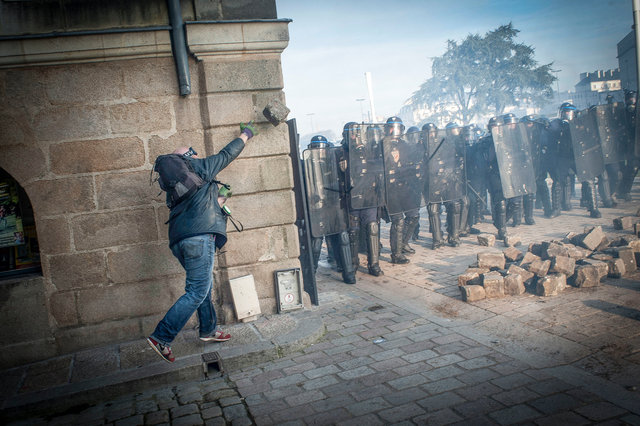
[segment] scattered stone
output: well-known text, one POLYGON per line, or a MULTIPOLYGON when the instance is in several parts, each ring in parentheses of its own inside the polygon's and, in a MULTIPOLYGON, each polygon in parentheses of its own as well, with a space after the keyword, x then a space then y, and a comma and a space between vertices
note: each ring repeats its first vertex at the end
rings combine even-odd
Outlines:
POLYGON ((524 267, 526 264, 530 264, 534 261, 541 260, 541 258, 537 255, 536 255, 531 252, 526 252, 523 257, 523 258, 520 263, 520 266, 524 267))
POLYGON ((507 247, 514 247, 520 245, 522 242, 521 236, 517 235, 506 235, 504 239, 504 245, 507 247))
POLYGON ((483 246, 493 247, 495 245, 495 241, 496 239, 494 235, 485 233, 486 234, 480 234, 477 236, 477 240, 480 245, 483 246))
POLYGON ((514 247, 509 247, 503 251, 504 256, 506 260, 506 261, 510 261, 513 262, 518 261, 522 259, 524 255, 520 250, 514 247))
POLYGON ((522 277, 523 283, 527 283, 531 281, 535 276, 536 275, 531 272, 530 272, 516 265, 511 265, 508 270, 508 275, 519 275, 522 277))
POLYGON ((598 270, 599 274, 599 278, 602 278, 608 275, 609 269, 608 262, 603 261, 599 260, 589 259, 583 259, 579 261, 581 266, 582 265, 589 265, 594 266, 599 269, 598 270))
POLYGON ((550 260, 536 260, 527 265, 526 269, 530 272, 534 274, 539 277, 544 277, 548 272, 550 268, 551 264, 550 260))
POLYGON ((628 273, 634 272, 637 268, 634 252, 632 248, 628 246, 623 247, 619 247, 615 249, 616 253, 615 257, 624 260, 625 270, 628 273))
POLYGON ((480 285, 468 285, 459 287, 461 292, 462 300, 468 302, 472 302, 484 299, 486 298, 486 293, 484 287, 480 285))
POLYGON ((496 272, 490 272, 482 275, 482 285, 485 291, 487 298, 497 298, 505 296, 504 287, 504 278, 500 273, 496 272))
POLYGON ((592 259, 602 261, 608 261, 614 258, 615 257, 611 254, 601 253, 594 253, 589 257, 592 259))
POLYGON ((635 236, 640 237, 640 223, 635 223, 633 226, 633 232, 635 236))
POLYGON ((563 240, 563 242, 568 243, 572 243, 573 239, 580 234, 577 233, 572 231, 572 232, 567 233, 563 240))
POLYGON ((462 286, 469 285, 472 280, 479 278, 479 274, 476 272, 471 272, 467 273, 464 273, 458 276, 458 286, 462 286))
POLYGON ((596 249, 596 251, 602 251, 609 247, 610 245, 610 241, 606 235, 605 236, 602 241, 598 246, 596 249))
POLYGON ((633 229, 634 224, 638 223, 638 216, 626 216, 613 219, 613 223, 614 229, 619 230, 629 230, 633 229))
POLYGON ((483 252, 477 254, 478 267, 485 267, 491 269, 505 269, 506 261, 503 253, 487 252, 483 252))
POLYGON ((570 244, 572 245, 568 245, 567 244, 569 257, 576 259, 583 259, 588 257, 592 252, 589 250, 579 247, 574 246, 576 245, 570 244))
POLYGON ((479 274, 482 274, 490 271, 490 269, 485 267, 481 268, 477 267, 470 267, 466 269, 464 273, 471 273, 475 272, 479 274))
POLYGON ((576 264, 575 259, 569 257, 563 256, 555 256, 550 259, 551 263, 550 272, 555 273, 559 273, 564 274, 567 276, 573 276, 576 264))
POLYGON ((550 274, 538 280, 536 286, 536 294, 540 296, 555 296, 565 289, 566 285, 566 276, 563 274, 550 274))
POLYGON ((599 269, 597 266, 589 265, 585 265, 576 267, 575 273, 573 277, 572 276, 573 285, 580 288, 587 287, 595 287, 600 285, 600 278, 601 278, 599 269))
POLYGON ((578 235, 574 244, 585 248, 593 251, 597 249, 601 244, 606 237, 602 230, 601 226, 596 226, 585 231, 585 233, 578 235))
POLYGON ((525 292, 525 288, 523 278, 520 274, 509 274, 504 277, 504 291, 505 295, 520 295, 525 292))
POLYGON ((636 241, 638 241, 638 237, 635 235, 622 235, 611 241, 611 242, 608 247, 616 247, 627 246, 636 241))
POLYGON ((562 244, 555 242, 544 242, 542 245, 542 253, 541 258, 545 259, 549 259, 556 256, 563 256, 568 257, 569 253, 569 249, 562 244))
POLYGON ((608 277, 615 278, 621 278, 626 272, 625 263, 621 258, 616 258, 608 261, 609 272, 608 270, 608 277))
POLYGON ((640 239, 636 239, 638 240, 633 240, 628 243, 628 246, 632 248, 634 252, 640 252, 640 239))

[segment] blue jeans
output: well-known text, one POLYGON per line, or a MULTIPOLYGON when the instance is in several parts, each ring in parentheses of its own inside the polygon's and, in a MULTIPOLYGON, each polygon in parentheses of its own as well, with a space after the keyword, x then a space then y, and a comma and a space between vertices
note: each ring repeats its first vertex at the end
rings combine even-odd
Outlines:
POLYGON ((211 293, 213 281, 213 272, 215 248, 215 237, 209 233, 183 239, 171 247, 172 252, 186 271, 186 277, 185 294, 178 299, 158 324, 151 337, 162 344, 169 345, 185 325, 196 310, 197 312, 200 336, 210 335, 215 329, 217 321, 216 313, 211 300, 211 293))

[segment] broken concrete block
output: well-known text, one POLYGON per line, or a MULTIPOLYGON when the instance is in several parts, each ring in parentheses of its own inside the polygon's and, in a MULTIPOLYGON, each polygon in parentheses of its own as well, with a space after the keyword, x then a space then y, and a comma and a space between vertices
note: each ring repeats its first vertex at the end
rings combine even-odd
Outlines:
POLYGON ((505 269, 506 261, 503 253, 487 252, 483 252, 477 254, 478 267, 486 267, 490 269, 505 269))
POLYGON ((626 272, 625 263, 621 258, 616 258, 608 261, 609 272, 608 273, 608 277, 615 278, 621 278, 626 272))
POLYGON ((633 225, 639 222, 638 216, 626 216, 613 219, 613 223, 614 229, 619 230, 629 230, 633 229, 633 225))
POLYGON ((516 265, 511 265, 508 270, 508 275, 519 275, 522 277, 523 283, 527 283, 535 277, 535 274, 524 269, 516 265))
POLYGON ((479 274, 476 272, 472 272, 470 273, 464 273, 458 276, 458 286, 461 286, 468 285, 470 281, 471 281, 479 277, 479 274))
POLYGON ((599 260, 589 259, 584 259, 577 261, 582 265, 588 265, 595 266, 598 270, 599 274, 599 278, 601 278, 607 276, 609 271, 609 267, 607 262, 599 260))
POLYGON ((536 284, 536 294, 540 296, 555 296, 565 289, 566 285, 566 276, 563 274, 550 274, 541 279, 538 280, 536 284))
POLYGON ((482 285, 485 290, 486 296, 488 298, 498 298, 504 296, 504 278, 500 273, 496 272, 490 272, 482 275, 482 285))
POLYGON ((461 292, 462 300, 468 302, 472 302, 484 299, 486 298, 486 293, 484 288, 480 285, 468 285, 459 287, 461 292))
POLYGON ((514 247, 508 247, 507 249, 503 250, 503 253, 506 260, 507 261, 513 262, 518 261, 522 259, 524 255, 520 250, 514 247))
POLYGON ((541 260, 541 258, 537 255, 536 255, 531 252, 526 252, 523 257, 519 265, 523 267, 527 264, 529 264, 537 260, 541 260))
POLYGON ((495 244, 496 237, 492 234, 488 234, 484 233, 486 234, 480 234, 477 236, 477 240, 480 245, 483 246, 493 247, 495 244))
POLYGON ((550 259, 551 263, 550 272, 555 273, 561 273, 571 277, 574 273, 576 263, 575 259, 569 257, 563 256, 555 256, 550 259))
POLYGON ((592 251, 579 247, 576 246, 572 244, 567 244, 566 246, 568 249, 568 253, 569 257, 576 259, 583 259, 587 257, 592 254, 592 251))
POLYGON ((525 266, 529 272, 535 273, 534 274, 539 277, 544 277, 548 272, 551 265, 551 260, 536 260, 525 266))
POLYGON ((542 251, 541 258, 545 259, 549 259, 556 256, 563 256, 568 257, 569 253, 569 249, 562 244, 555 242, 542 242, 542 251))
POLYGON ((587 287, 595 287, 600 285, 600 273, 597 266, 590 265, 584 265, 576 267, 575 273, 571 280, 573 285, 580 288, 587 287))
POLYGON ((520 274, 509 274, 504 277, 504 291, 505 295, 520 295, 525 292, 525 288, 523 278, 520 274))
POLYGON ((577 237, 577 244, 574 241, 574 245, 575 244, 588 249, 593 251, 597 249, 601 244, 606 237, 600 225, 595 227, 588 229, 585 233, 581 234, 577 237))
POLYGON ((523 242, 521 236, 517 235, 506 235, 504 239, 504 245, 507 247, 514 247, 519 245, 523 242))
POLYGON ((624 267, 625 273, 629 273, 634 271, 637 269, 636 262, 636 258, 632 248, 628 246, 624 247, 615 247, 611 249, 614 254, 613 256, 619 259, 622 259, 624 263, 624 267))

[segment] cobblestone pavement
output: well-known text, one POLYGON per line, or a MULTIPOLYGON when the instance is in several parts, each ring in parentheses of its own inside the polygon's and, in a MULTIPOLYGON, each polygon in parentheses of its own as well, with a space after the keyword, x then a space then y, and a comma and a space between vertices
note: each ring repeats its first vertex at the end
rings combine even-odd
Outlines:
MULTIPOLYGON (((328 331, 317 343, 287 357, 239 370, 214 380, 187 383, 120 398, 84 410, 55 417, 31 419, 24 424, 201 424, 316 425, 439 424, 640 424, 640 272, 617 279, 604 279, 601 286, 589 289, 569 288, 557 296, 545 298, 531 294, 467 303, 461 301, 456 277, 474 262, 477 252, 504 250, 500 243, 491 248, 479 246, 473 237, 464 238, 462 247, 431 250, 425 216, 421 218, 421 239, 411 245, 416 249, 409 265, 388 264, 388 226, 383 226, 383 277, 367 276, 361 266, 356 286, 339 282, 339 275, 323 262, 317 274, 320 302, 314 309, 320 313, 328 331)), ((614 234, 612 218, 635 213, 640 205, 637 191, 633 202, 627 202, 614 209, 603 209, 603 219, 590 219, 574 200, 574 210, 554 219, 543 219, 537 209, 536 225, 510 229, 522 237, 524 251, 529 243, 563 237, 568 231, 582 231, 583 227, 600 223, 607 234, 614 234)), ((485 232, 496 232, 488 222, 478 225, 485 232)))

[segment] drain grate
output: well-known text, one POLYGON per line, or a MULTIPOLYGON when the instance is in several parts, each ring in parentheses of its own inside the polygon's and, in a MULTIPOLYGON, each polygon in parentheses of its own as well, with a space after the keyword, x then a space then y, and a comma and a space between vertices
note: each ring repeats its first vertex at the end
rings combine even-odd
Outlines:
POLYGON ((224 369, 222 360, 217 351, 202 354, 202 358, 204 373, 206 378, 219 377, 224 373, 224 369))

